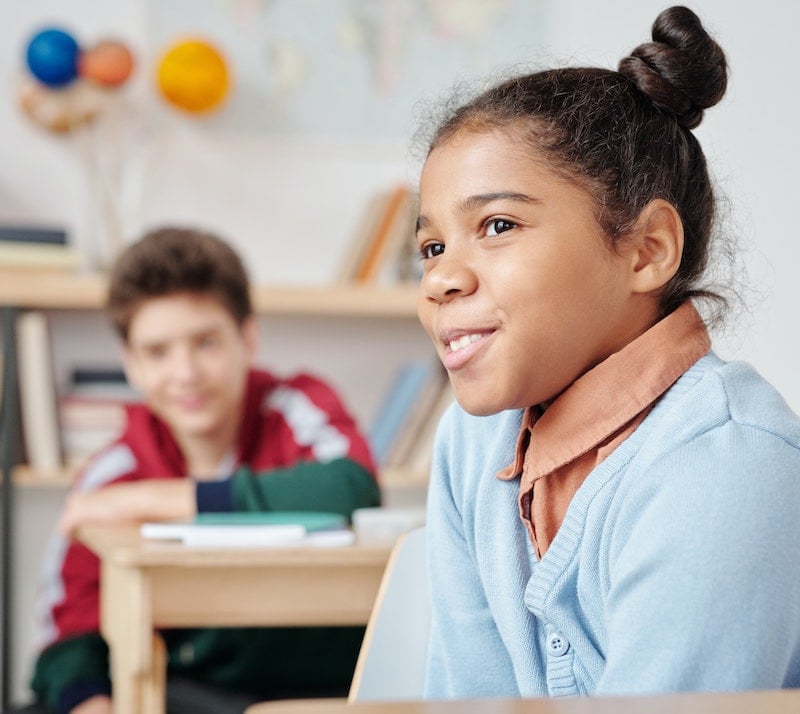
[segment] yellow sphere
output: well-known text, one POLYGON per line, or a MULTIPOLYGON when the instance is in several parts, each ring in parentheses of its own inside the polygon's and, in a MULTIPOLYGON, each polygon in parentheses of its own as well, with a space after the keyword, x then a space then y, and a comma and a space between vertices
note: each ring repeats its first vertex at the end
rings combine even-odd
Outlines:
POLYGON ((158 67, 158 86, 166 100, 179 108, 192 113, 201 113, 211 110, 221 103, 227 94, 229 83, 229 76, 225 61, 218 51, 211 45, 201 40, 192 39, 180 42, 174 45, 165 53, 158 67))

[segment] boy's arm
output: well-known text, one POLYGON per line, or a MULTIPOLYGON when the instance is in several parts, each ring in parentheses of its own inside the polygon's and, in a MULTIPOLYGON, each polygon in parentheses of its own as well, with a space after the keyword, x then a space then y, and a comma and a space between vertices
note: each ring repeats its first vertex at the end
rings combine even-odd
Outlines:
POLYGON ((337 512, 350 519, 353 510, 362 507, 376 506, 380 504, 380 492, 372 472, 349 458, 341 458, 328 462, 302 462, 290 467, 255 473, 248 467, 242 467, 229 479, 216 482, 201 482, 196 484, 197 511, 275 511, 280 510, 337 512))
POLYGON ((58 526, 62 534, 71 535, 82 525, 93 523, 114 523, 139 520, 176 520, 190 518, 195 515, 195 483, 189 479, 148 479, 135 482, 112 484, 95 491, 73 491, 68 495, 58 526))
POLYGON ((288 427, 284 439, 290 439, 284 446, 293 456, 291 465, 266 470, 244 464, 226 481, 197 483, 197 511, 260 511, 293 510, 337 512, 349 518, 355 508, 380 505, 380 494, 375 475, 375 465, 366 440, 334 390, 324 382, 308 374, 301 374, 291 380, 290 387, 275 396, 275 406, 281 413, 288 427))
POLYGON ((214 482, 196 482, 190 479, 150 479, 129 483, 113 484, 94 492, 74 492, 69 495, 59 523, 59 530, 66 535, 74 533, 80 526, 95 523, 114 523, 143 520, 176 520, 192 518, 198 511, 234 511, 315 510, 341 513, 349 518, 355 508, 380 505, 380 492, 372 472, 352 459, 342 458, 327 462, 301 462, 291 467, 254 473, 249 467, 242 467, 230 478, 214 482))

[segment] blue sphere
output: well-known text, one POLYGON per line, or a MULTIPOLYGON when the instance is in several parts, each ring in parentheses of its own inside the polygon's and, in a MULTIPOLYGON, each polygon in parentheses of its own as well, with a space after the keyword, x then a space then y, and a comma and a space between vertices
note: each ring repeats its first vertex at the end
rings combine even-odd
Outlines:
POLYGON ((49 28, 36 33, 29 42, 26 54, 27 64, 32 74, 43 84, 53 87, 58 87, 66 85, 75 79, 78 73, 78 61, 80 50, 77 42, 68 32, 55 28, 49 28))

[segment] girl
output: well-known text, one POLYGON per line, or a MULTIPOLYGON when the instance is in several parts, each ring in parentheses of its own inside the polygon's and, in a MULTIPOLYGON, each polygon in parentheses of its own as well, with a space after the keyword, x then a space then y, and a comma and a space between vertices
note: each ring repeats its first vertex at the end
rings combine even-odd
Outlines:
POLYGON ((713 219, 713 195, 704 157, 692 130, 726 91, 726 57, 689 9, 674 6, 660 14, 653 27, 653 42, 639 46, 613 71, 589 68, 556 69, 510 79, 458 109, 437 129, 421 175, 418 241, 424 268, 419 301, 419 315, 449 373, 458 402, 443 418, 437 435, 429 501, 428 544, 433 613, 426 693, 431 698, 655 693, 688 690, 727 690, 800 687, 800 419, 749 365, 723 362, 714 353, 694 301, 716 296, 701 287, 713 219))

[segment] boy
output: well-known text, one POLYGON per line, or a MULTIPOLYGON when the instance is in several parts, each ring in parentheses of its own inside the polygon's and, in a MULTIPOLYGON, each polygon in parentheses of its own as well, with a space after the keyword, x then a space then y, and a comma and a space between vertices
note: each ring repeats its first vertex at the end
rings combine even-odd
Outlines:
MULTIPOLYGON (((380 503, 373 461, 365 440, 331 388, 306 373, 285 380, 252 366, 258 345, 246 273, 238 256, 219 238, 193 230, 166 228, 149 233, 122 254, 112 271, 107 309, 122 343, 123 362, 129 381, 142 392, 143 404, 129 407, 126 433, 91 460, 78 479, 67 501, 46 561, 40 611, 44 614, 45 646, 37 659, 32 686, 40 701, 55 711, 76 714, 111 713, 108 650, 98 631, 99 570, 96 556, 68 536, 84 523, 189 518, 199 511, 264 510, 308 510, 337 512, 349 517, 354 509, 380 503)), ((168 653, 168 712, 241 712, 248 702, 266 698, 342 694, 347 692, 364 628, 227 628, 164 632, 168 653)))

